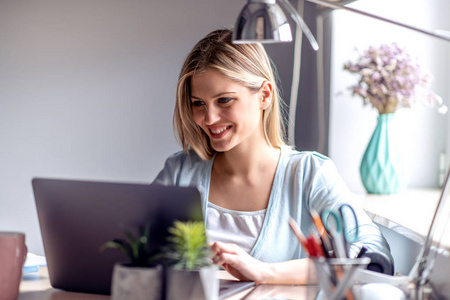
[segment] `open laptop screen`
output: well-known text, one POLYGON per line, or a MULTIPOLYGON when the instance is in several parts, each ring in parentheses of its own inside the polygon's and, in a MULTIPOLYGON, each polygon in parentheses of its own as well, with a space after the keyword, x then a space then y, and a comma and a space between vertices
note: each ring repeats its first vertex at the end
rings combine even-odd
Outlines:
POLYGON ((196 188, 105 182, 95 182, 37 178, 32 181, 37 211, 51 283, 53 287, 70 291, 105 294, 109 294, 113 267, 116 262, 127 261, 125 255, 119 251, 109 250, 101 252, 100 248, 103 243, 112 239, 124 237, 123 227, 134 230, 150 221, 151 226, 150 243, 151 248, 158 248, 165 244, 168 233, 167 228, 171 226, 174 220, 203 220, 200 196, 196 188))

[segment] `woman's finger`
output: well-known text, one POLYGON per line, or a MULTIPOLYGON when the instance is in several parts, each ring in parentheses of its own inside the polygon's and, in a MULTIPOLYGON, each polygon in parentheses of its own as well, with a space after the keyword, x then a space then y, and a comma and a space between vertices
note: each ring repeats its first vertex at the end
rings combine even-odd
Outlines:
POLYGON ((221 253, 216 255, 213 259, 213 261, 215 264, 222 265, 225 263, 231 265, 235 265, 238 261, 239 260, 237 255, 232 253, 229 253, 223 252, 221 253))
POLYGON ((214 253, 219 254, 224 252, 229 253, 235 254, 239 253, 239 250, 241 250, 236 244, 219 242, 214 242, 212 246, 211 245, 211 249, 214 253))

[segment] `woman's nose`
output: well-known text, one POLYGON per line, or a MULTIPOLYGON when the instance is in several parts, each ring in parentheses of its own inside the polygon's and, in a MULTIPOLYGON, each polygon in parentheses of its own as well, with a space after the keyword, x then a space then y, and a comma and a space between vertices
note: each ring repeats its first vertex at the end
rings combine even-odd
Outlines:
POLYGON ((210 106, 205 106, 205 120, 204 118, 205 125, 211 125, 218 121, 220 118, 219 110, 213 106, 212 105, 210 106))

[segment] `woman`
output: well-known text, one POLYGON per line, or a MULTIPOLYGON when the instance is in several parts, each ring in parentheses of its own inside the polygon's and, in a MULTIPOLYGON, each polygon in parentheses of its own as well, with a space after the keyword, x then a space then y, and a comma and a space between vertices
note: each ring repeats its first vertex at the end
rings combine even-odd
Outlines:
MULTIPOLYGON (((196 186, 201 193, 208 238, 213 243, 214 261, 240 280, 250 280, 259 283, 306 283, 311 262, 288 225, 289 216, 295 219, 305 234, 313 230, 310 214, 312 209, 319 212, 337 207, 341 204, 348 202, 350 195, 331 160, 315 152, 298 152, 285 145, 280 97, 271 63, 263 47, 259 44, 232 44, 230 30, 218 30, 209 34, 196 45, 186 59, 179 78, 174 116, 174 127, 184 151, 170 157, 153 183, 183 186, 196 186)), ((390 258, 389 247, 378 229, 361 209, 355 207, 358 217, 360 233, 358 241, 351 246, 351 256, 355 256, 363 245, 370 251, 384 253, 390 258)))

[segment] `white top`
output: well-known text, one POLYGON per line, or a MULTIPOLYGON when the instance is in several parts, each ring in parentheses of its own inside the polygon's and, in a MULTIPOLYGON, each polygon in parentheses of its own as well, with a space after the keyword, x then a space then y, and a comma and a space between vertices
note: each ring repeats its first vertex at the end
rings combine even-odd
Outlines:
POLYGON ((255 211, 238 211, 226 209, 212 203, 208 201, 207 214, 208 223, 207 230, 207 236, 209 242, 219 241, 223 242, 236 244, 248 253, 251 251, 260 233, 264 220, 266 212, 266 209, 255 211))

